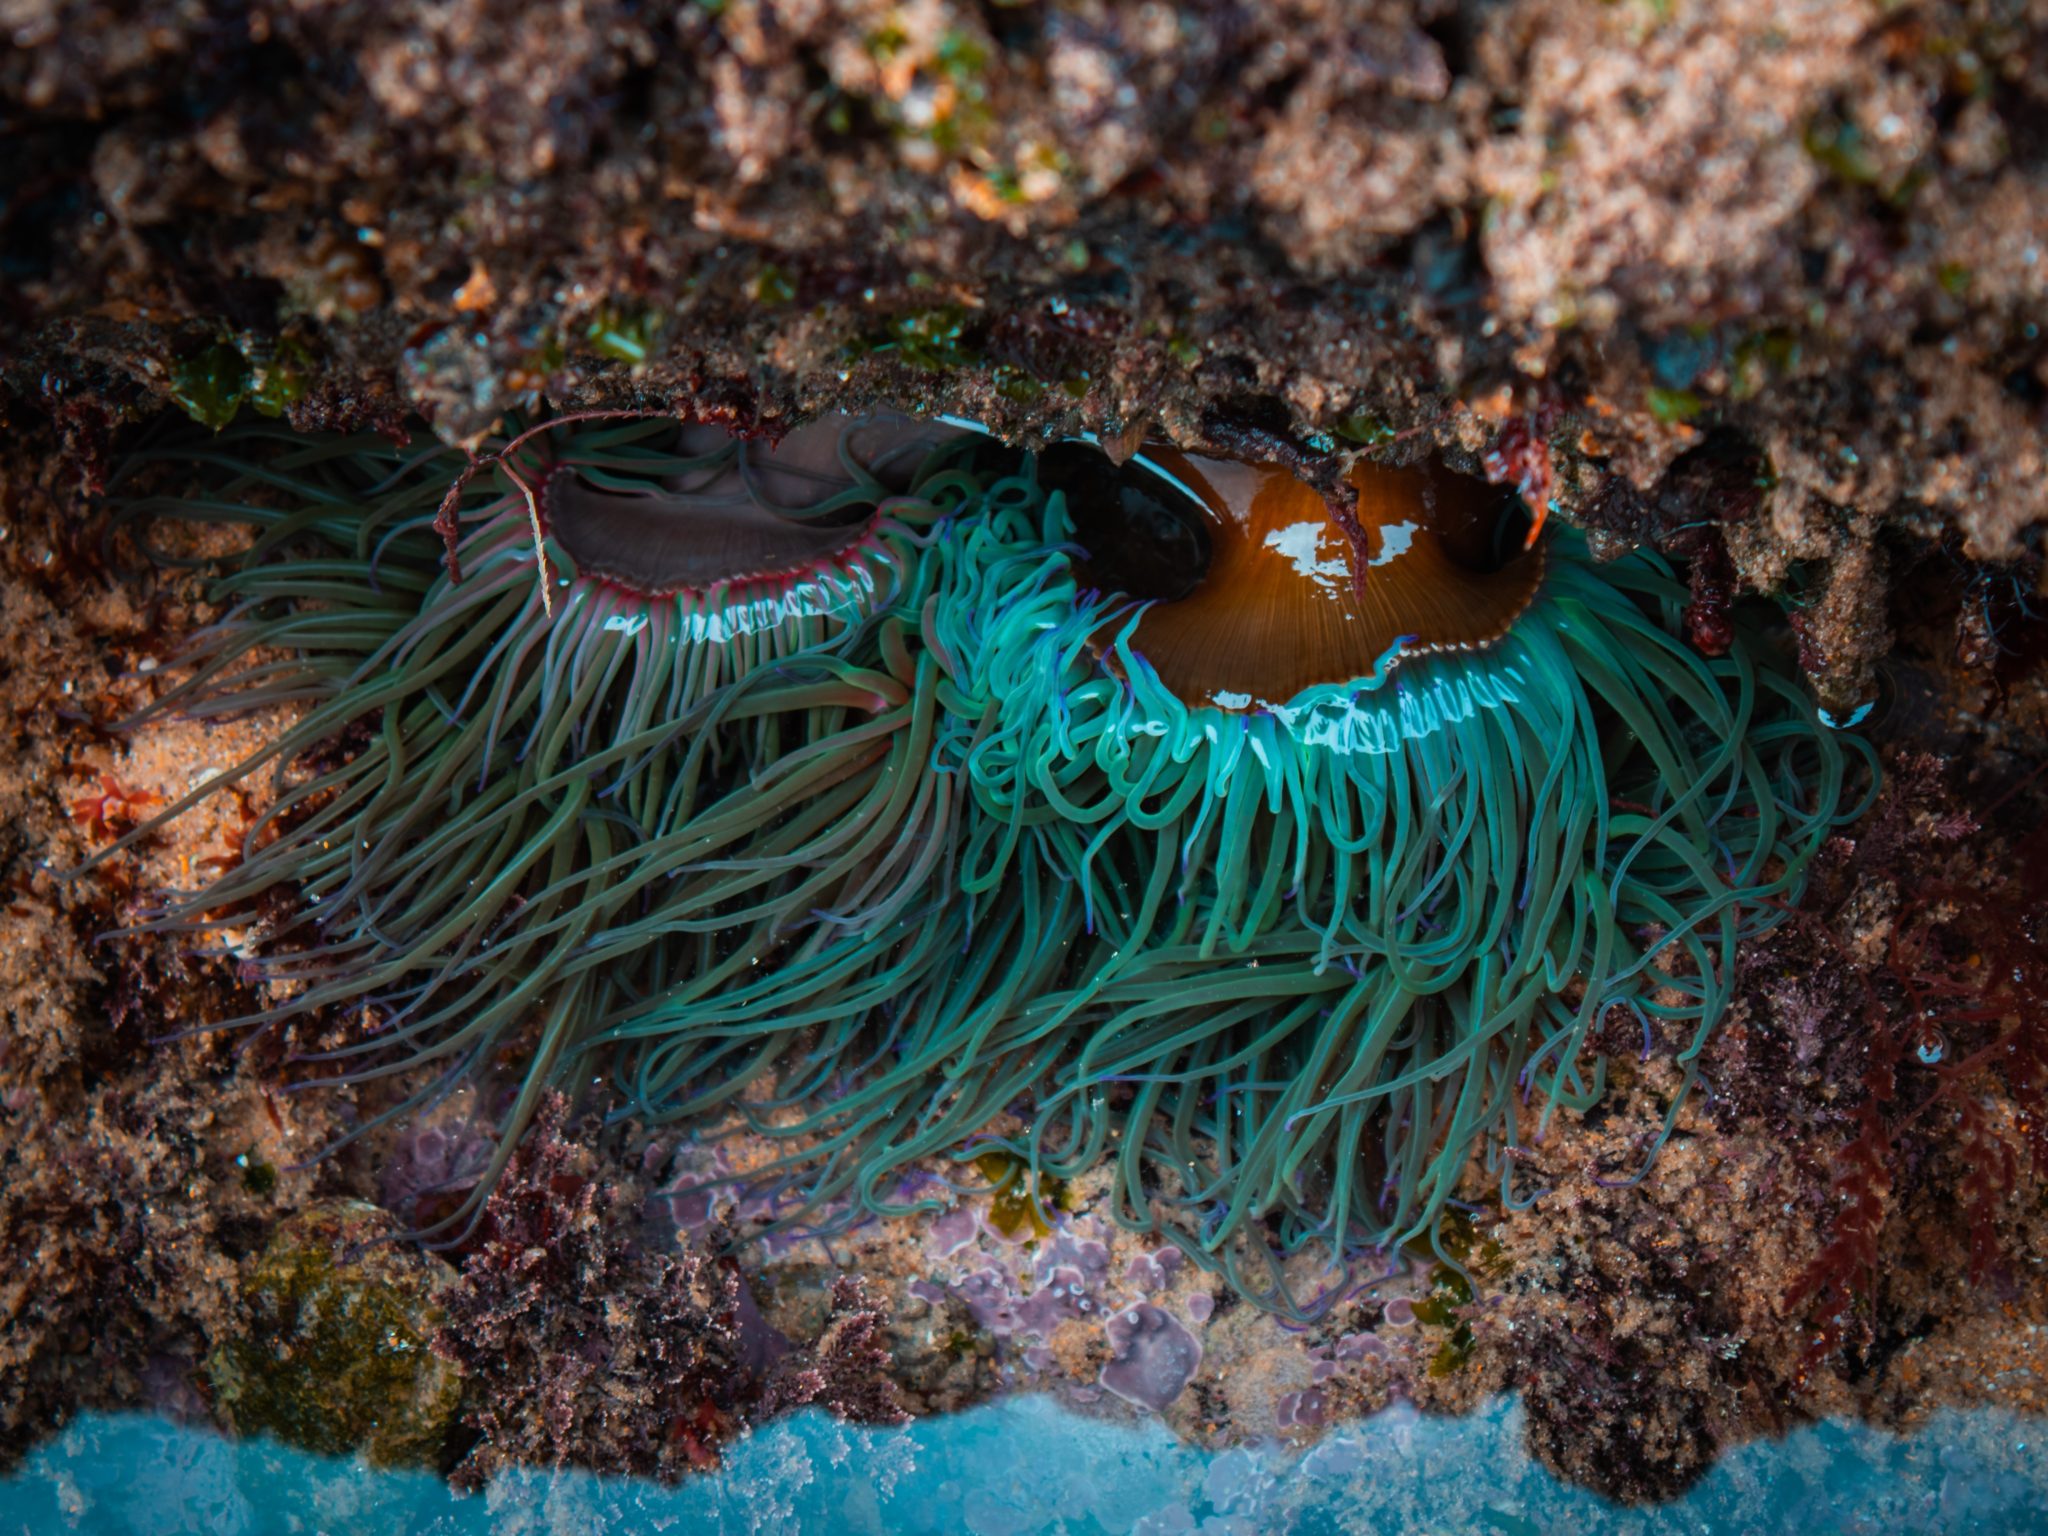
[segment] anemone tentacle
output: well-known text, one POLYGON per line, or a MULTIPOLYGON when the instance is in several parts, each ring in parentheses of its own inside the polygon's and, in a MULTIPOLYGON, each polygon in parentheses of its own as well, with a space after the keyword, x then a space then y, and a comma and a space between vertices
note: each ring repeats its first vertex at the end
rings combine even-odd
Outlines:
MULTIPOLYGON (((931 428, 837 424, 774 457, 716 430, 647 421, 540 438, 458 497, 459 584, 443 570, 434 510, 464 461, 373 444, 228 435, 192 458, 216 489, 135 510, 254 527, 257 545, 218 585, 225 616, 193 642, 187 677, 153 708, 207 717, 284 702, 305 712, 277 741, 167 808, 164 818, 261 771, 277 784, 235 867, 143 925, 191 933, 287 884, 301 892, 254 964, 288 992, 245 1024, 340 1004, 367 1009, 375 1027, 311 1059, 339 1083, 434 1072, 375 1121, 401 1114, 514 1039, 527 1062, 480 1196, 552 1083, 602 1073, 623 1112, 713 1135, 742 1127, 783 1149, 765 1170, 795 1190, 789 1222, 917 1208, 912 1166, 1002 1148, 1037 1179, 1112 1164, 1116 1219, 1175 1242, 1267 1305, 1298 1310, 1275 1257, 1318 1243, 1336 1256, 1431 1233, 1479 1156, 1509 1185, 1515 1150, 1557 1110, 1599 1098, 1609 1065, 1595 1034, 1618 1011, 1678 1063, 1681 1097, 1730 998, 1737 945, 1777 921, 1872 766, 1863 743, 1822 729, 1800 689, 1754 629, 1712 660, 1677 639, 1685 590, 1647 554, 1596 567, 1568 530, 1499 567, 1460 566, 1479 541, 1455 484, 1423 476, 1416 517, 1392 490, 1338 542, 1299 485, 1211 539, 1265 630, 1236 645, 1229 588, 1117 591, 1066 499, 1030 462, 965 460, 931 428), (1287 593, 1244 574, 1266 550, 1314 587, 1313 640, 1290 647, 1287 593), (1273 664, 1292 682, 1266 690, 1244 672, 1273 664)), ((1186 483, 1203 484, 1197 461, 1158 454, 1186 483)))
POLYGON ((1146 603, 1087 589, 1064 498, 1055 494, 1036 513, 1020 502, 949 546, 965 598, 934 615, 932 645, 953 662, 945 695, 957 725, 941 746, 992 827, 969 866, 974 884, 1071 879, 1112 958, 981 1042, 988 1060, 1029 1049, 1033 1018, 1055 1017, 1079 1044, 1039 1089, 1037 1126, 1012 1149, 1041 1169, 1072 1169, 1051 1128, 1078 1147, 1119 1139, 1120 1219, 1216 1259, 1257 1220, 1333 1243, 1398 1243, 1431 1231, 1479 1151, 1506 1178, 1509 1150, 1560 1106, 1591 1103, 1606 1071, 1588 1039, 1612 1008, 1672 1029, 1685 1087, 1730 997, 1737 941, 1777 922, 1874 761, 1865 744, 1826 730, 1760 634, 1745 628, 1725 659, 1702 658, 1676 637, 1685 590, 1648 554, 1596 568, 1575 533, 1550 535, 1547 568, 1526 609, 1484 650, 1392 656, 1370 676, 1306 688, 1274 706, 1228 709, 1179 698, 1144 651, 1146 603), (1158 1215, 1160 1199, 1204 1218, 1193 1236, 1158 1215), (1532 1091, 1544 1099, 1533 1125, 1521 1105, 1532 1091))
MULTIPOLYGON (((924 544, 943 506, 917 491, 918 467, 944 447, 928 430, 828 422, 774 452, 657 421, 576 434, 463 493, 459 585, 443 570, 432 510, 462 461, 358 440, 267 457, 263 440, 229 435, 195 457, 218 487, 197 499, 138 502, 129 513, 241 522, 259 531, 255 547, 218 585, 227 615, 192 642, 186 678, 147 711, 215 717, 287 702, 305 707, 297 724, 124 839, 128 843, 228 785, 268 772, 276 797, 243 843, 239 864, 199 890, 172 893, 141 929, 198 933, 278 887, 297 886, 298 904, 269 928, 253 969, 291 994, 235 1025, 261 1024, 330 1005, 367 1006, 374 1027, 315 1058, 336 1082, 357 1082, 470 1060, 514 1037, 536 1040, 499 1158, 549 1086, 604 1029, 684 979, 729 978, 742 963, 801 980, 782 955, 814 932, 847 936, 869 949, 933 888, 932 862, 947 841, 953 802, 923 773, 935 727, 935 666, 905 634, 923 602, 924 544), (622 569, 586 576, 569 545, 602 549, 622 506, 636 519, 719 519, 734 572, 706 581, 701 549, 677 545, 693 580, 638 594, 622 569), (524 484, 542 485, 549 514, 547 560, 538 560, 524 484), (551 614, 539 589, 544 573, 556 582, 551 614)), ((962 488, 936 474, 932 492, 950 506, 962 488)))
POLYGON ((714 967, 679 977, 658 997, 612 1026, 600 1041, 618 1049, 611 1069, 637 1116, 693 1125, 704 1137, 742 1128, 787 1148, 778 1162, 752 1171, 755 1179, 788 1178, 804 1191, 786 1220, 792 1225, 837 1207, 842 1217, 917 1209, 896 1187, 918 1160, 957 1154, 990 1124, 1051 1081, 1075 1042, 1046 1002, 1113 961, 1108 944, 1085 934, 1078 886, 1042 856, 1007 864, 991 851, 1004 829, 974 808, 966 778, 942 761, 941 739, 960 730, 972 693, 945 648, 954 623, 1006 597, 1001 587, 978 580, 985 556, 1001 557, 1004 513, 1039 518, 1045 495, 1030 474, 976 468, 934 478, 920 490, 948 512, 941 535, 929 540, 916 633, 904 641, 919 657, 917 760, 904 766, 921 802, 933 808, 919 862, 931 880, 921 900, 903 905, 889 930, 824 922, 808 930, 768 967, 714 967), (1008 877, 996 882, 975 875, 1001 863, 1008 877))

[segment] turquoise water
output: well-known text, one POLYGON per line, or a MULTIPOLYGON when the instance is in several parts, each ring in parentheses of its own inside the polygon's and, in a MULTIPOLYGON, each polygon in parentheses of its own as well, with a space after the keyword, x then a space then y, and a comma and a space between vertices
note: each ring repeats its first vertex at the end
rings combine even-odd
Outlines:
POLYGON ((1685 1500, 1651 1511, 1627 1510, 1550 1478, 1523 1454, 1519 1407, 1505 1399, 1464 1420, 1432 1420, 1398 1407, 1301 1452, 1243 1448, 1212 1454, 1184 1447, 1159 1427, 1083 1419, 1043 1398, 1018 1398, 896 1430, 856 1430, 813 1412, 774 1424, 732 1449, 720 1474, 673 1489, 574 1474, 506 1476, 480 1496, 459 1496, 427 1474, 389 1473, 138 1416, 83 1416, 0 1483, 0 1532, 215 1533, 219 1536, 623 1532, 705 1536, 799 1536, 803 1533, 967 1533, 971 1536, 1114 1532, 1145 1536, 1262 1536, 1269 1532, 1483 1532, 1495 1536, 1603 1536, 1607 1533, 2005 1532, 2042 1529, 2048 1484, 2038 1422, 1990 1412, 1937 1414, 1919 1434, 1901 1438, 1858 1425, 1824 1424, 1731 1451, 1685 1500))

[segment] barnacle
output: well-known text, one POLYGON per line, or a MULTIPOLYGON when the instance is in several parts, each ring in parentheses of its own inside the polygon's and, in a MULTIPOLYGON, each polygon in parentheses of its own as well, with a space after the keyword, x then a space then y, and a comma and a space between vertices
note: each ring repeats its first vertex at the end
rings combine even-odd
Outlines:
POLYGON ((1533 537, 1514 497, 1437 466, 1358 468, 1334 502, 1283 470, 1151 446, 1121 470, 1085 444, 1020 456, 948 427, 890 416, 821 419, 772 447, 711 426, 648 419, 523 434, 486 475, 445 454, 252 430, 186 452, 214 489, 133 509, 249 523, 257 544, 220 583, 228 614, 193 643, 190 675, 155 706, 206 713, 292 700, 306 713, 279 741, 161 814, 269 768, 279 788, 235 867, 204 889, 173 894, 146 927, 192 932, 280 887, 300 893, 262 945, 257 973, 290 991, 248 1024, 338 1003, 367 1008, 374 1027, 321 1058, 342 1082, 407 1072, 401 1115, 520 1039, 525 1070, 487 1186, 551 1086, 600 1078, 616 1106, 708 1134, 740 1124, 779 1143, 791 1219, 916 1207, 913 1164, 998 1159, 1029 1190, 1114 1162, 1117 1219, 1175 1241, 1269 1306, 1295 1307, 1277 1260, 1314 1242, 1337 1254, 1434 1232, 1476 1153, 1490 1158, 1513 1201, 1511 1149, 1556 1107, 1598 1099, 1606 1067, 1595 1033, 1618 1010, 1691 1073, 1728 1000, 1738 943, 1777 919, 1869 772, 1867 747, 1827 730, 1761 633, 1738 624, 1725 656, 1703 658, 1678 638, 1687 591, 1648 554, 1596 567, 1568 529, 1533 537), (454 480, 455 560, 443 565, 432 510, 454 480))

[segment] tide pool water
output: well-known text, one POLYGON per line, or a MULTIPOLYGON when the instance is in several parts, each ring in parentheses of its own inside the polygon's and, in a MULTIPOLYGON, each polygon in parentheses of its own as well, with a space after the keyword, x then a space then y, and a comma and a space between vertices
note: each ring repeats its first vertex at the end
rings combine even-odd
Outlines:
POLYGON ((1907 1438, 1858 1425, 1822 1424, 1732 1450, 1684 1500, 1653 1509, 1627 1509, 1553 1479, 1524 1454, 1519 1406, 1506 1398, 1465 1419, 1430 1419, 1400 1406, 1299 1452, 1277 1447, 1205 1452, 1182 1445, 1159 1426, 1082 1418, 1044 1398, 1022 1397, 894 1430, 852 1429, 814 1411, 775 1423, 732 1448, 720 1472, 673 1488, 572 1473, 507 1475, 480 1495, 460 1496, 428 1474, 387 1472, 142 1416, 84 1415, 0 1483, 0 1536, 50 1532, 311 1536, 350 1533, 639 1533, 707 1536, 1132 1534, 1136 1536, 1263 1536, 1267 1533, 1487 1533, 1491 1536, 1604 1536, 1608 1533, 2036 1532, 2048 1527, 2048 1458, 2040 1454, 2042 1423, 1998 1412, 1940 1413, 1907 1438))

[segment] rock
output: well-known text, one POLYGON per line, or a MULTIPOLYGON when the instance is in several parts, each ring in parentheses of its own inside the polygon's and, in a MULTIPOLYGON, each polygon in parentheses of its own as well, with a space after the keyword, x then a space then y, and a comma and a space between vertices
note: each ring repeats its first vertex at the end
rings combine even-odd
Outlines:
POLYGON ((431 1350, 428 1342, 442 1321, 441 1293, 455 1275, 445 1262, 392 1241, 399 1228, 391 1215, 366 1202, 336 1199, 310 1207, 280 1224, 242 1286, 243 1331, 220 1340, 204 1363, 219 1414, 238 1435, 269 1435, 317 1453, 342 1454, 359 1449, 379 1465, 438 1466, 460 1402, 462 1373, 431 1350))

